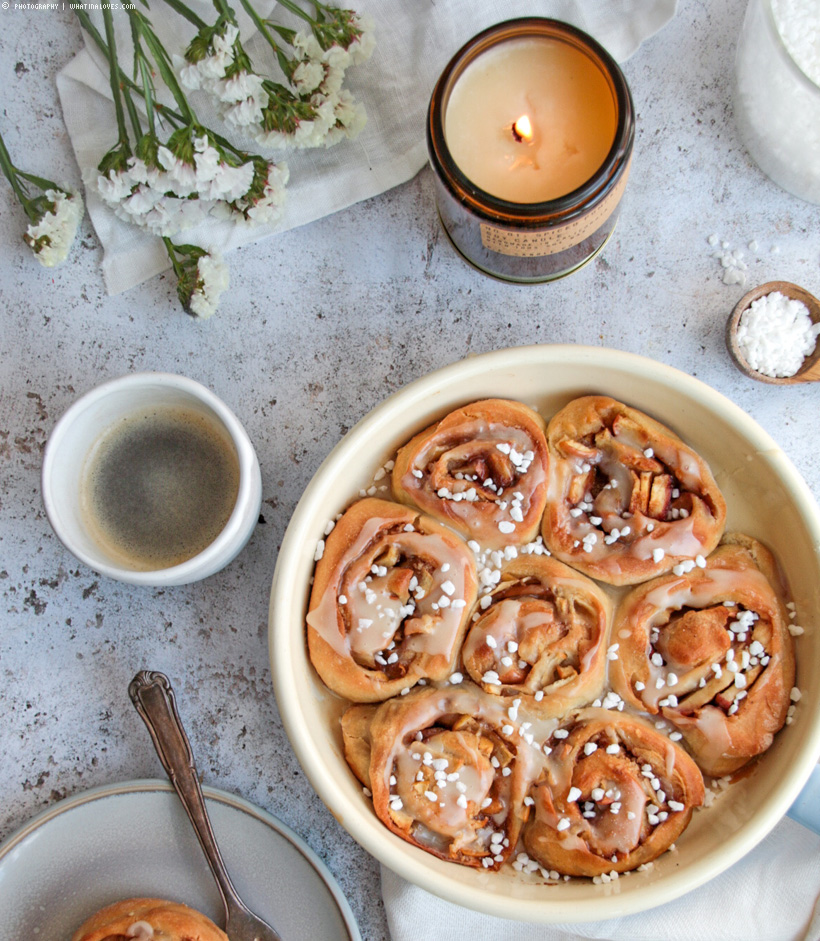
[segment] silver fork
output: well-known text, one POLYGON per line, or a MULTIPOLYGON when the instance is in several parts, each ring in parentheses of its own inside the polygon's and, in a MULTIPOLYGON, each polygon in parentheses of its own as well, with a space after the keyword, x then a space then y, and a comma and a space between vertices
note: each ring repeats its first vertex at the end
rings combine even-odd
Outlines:
POLYGON ((230 941, 282 941, 280 935, 268 924, 250 911, 238 896, 227 872, 210 823, 198 778, 193 753, 178 713, 172 687, 166 676, 160 672, 140 671, 129 685, 130 698, 148 729, 161 762, 193 826, 222 897, 226 915, 225 930, 230 941))

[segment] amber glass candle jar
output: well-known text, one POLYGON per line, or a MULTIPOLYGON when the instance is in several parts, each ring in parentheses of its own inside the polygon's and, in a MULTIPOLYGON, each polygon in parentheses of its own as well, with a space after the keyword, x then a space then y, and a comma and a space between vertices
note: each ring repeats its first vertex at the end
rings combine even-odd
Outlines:
POLYGON ((428 151, 436 182, 436 200, 442 224, 455 248, 475 267, 504 281, 537 284, 567 275, 595 256, 613 232, 628 174, 634 136, 634 109, 627 81, 614 59, 592 37, 565 23, 540 17, 506 21, 479 34, 459 50, 442 73, 432 93, 427 122, 428 151))

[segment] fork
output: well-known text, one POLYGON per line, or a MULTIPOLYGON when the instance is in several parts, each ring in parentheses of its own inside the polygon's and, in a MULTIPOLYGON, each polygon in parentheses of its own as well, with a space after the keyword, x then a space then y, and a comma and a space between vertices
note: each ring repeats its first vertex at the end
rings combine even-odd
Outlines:
POLYGON ((249 910, 238 895, 227 872, 210 823, 198 778, 193 753, 177 710, 175 696, 168 678, 160 672, 140 671, 129 685, 129 695, 137 711, 147 726, 160 760, 192 824, 222 897, 226 914, 225 931, 230 941, 282 941, 280 935, 268 924, 249 910))

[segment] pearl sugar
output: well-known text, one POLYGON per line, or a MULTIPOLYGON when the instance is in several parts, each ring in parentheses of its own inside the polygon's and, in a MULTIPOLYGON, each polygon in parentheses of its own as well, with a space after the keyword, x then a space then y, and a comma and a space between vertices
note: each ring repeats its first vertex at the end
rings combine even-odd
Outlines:
POLYGON ((748 365, 759 373, 772 377, 787 377, 795 375, 800 368, 805 358, 813 352, 820 329, 820 324, 813 324, 807 306, 801 302, 776 291, 754 300, 750 307, 742 313, 737 326, 737 344, 748 365))

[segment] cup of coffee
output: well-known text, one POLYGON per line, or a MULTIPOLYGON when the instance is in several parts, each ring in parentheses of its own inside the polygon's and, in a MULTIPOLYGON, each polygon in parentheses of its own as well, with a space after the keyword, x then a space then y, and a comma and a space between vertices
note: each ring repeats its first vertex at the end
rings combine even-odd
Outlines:
POLYGON ((261 503, 261 476, 258 460, 248 435, 232 411, 206 387, 186 377, 165 373, 135 373, 104 383, 75 402, 57 422, 46 445, 42 473, 42 492, 47 516, 58 538, 71 553, 102 575, 133 584, 153 586, 181 585, 200 580, 222 569, 243 549, 257 524, 261 503))

